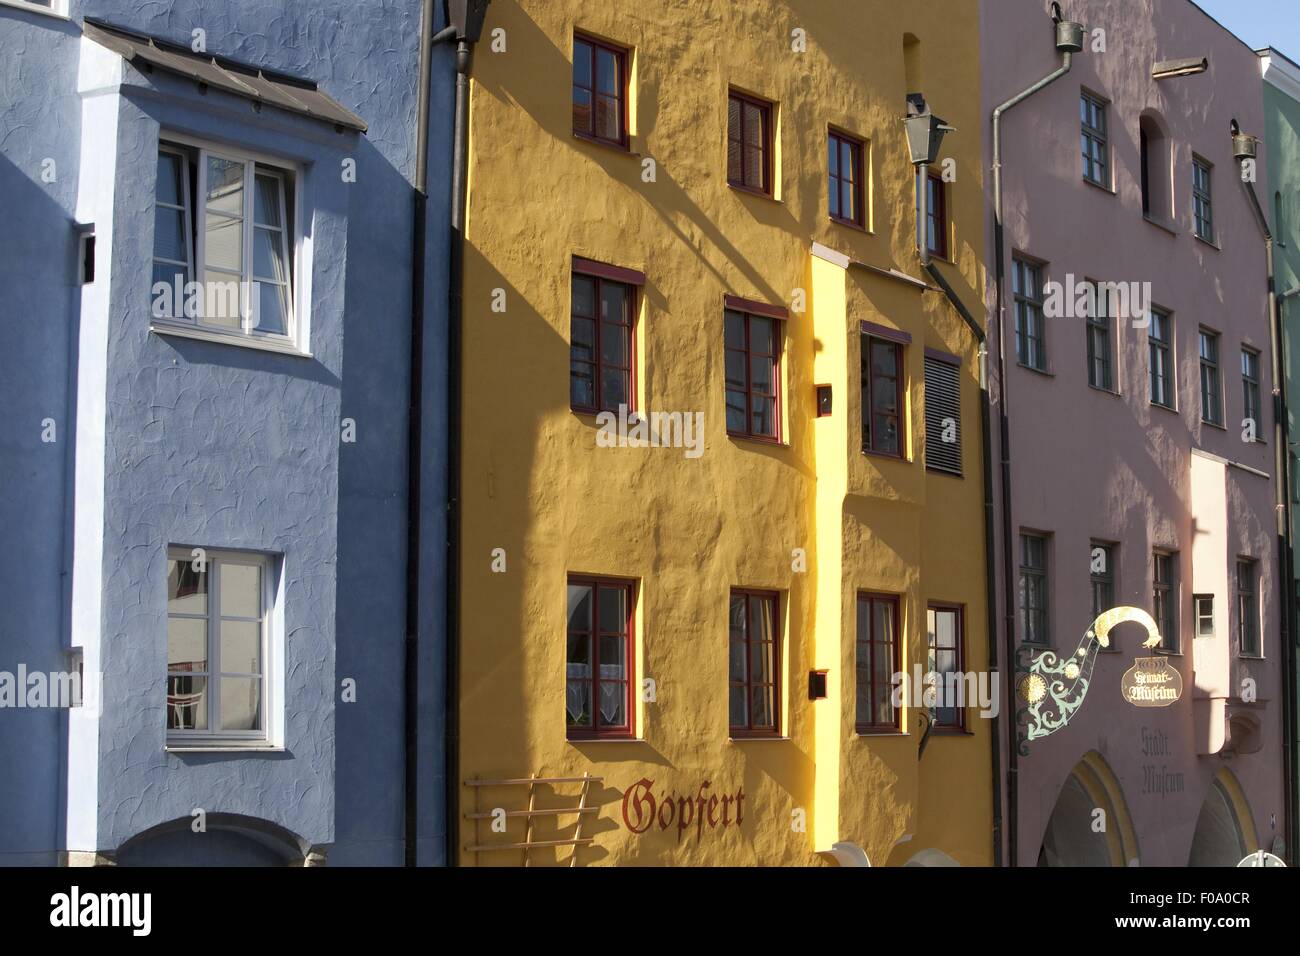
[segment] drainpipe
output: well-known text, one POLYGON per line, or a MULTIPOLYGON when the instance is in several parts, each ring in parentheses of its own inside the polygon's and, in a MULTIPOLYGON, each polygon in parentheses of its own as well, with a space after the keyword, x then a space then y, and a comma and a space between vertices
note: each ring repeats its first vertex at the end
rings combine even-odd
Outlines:
MULTIPOLYGON (((1011 504, 1011 459, 1005 348, 1005 269, 1001 137, 1001 125, 1003 114, 1068 73, 1071 69, 1073 54, 1083 50, 1083 25, 1063 19, 1059 3, 1052 3, 1052 17, 1055 25, 1056 47, 1063 57, 1059 68, 995 108, 992 115, 993 135, 994 236, 995 254, 995 314, 997 322, 997 356, 999 391, 999 418, 1004 594, 1004 642, 1008 672, 1013 674, 1016 654, 1014 544, 1011 504)), ((1007 793, 1008 819, 1007 825, 1009 866, 1018 866, 1018 785, 1019 751, 1014 680, 1008 680, 1006 691, 1008 716, 1007 727, 1009 749, 1007 793)))
MULTIPOLYGON (((444 0, 444 10, 449 26, 433 35, 434 0, 422 0, 416 139, 416 171, 413 198, 410 373, 408 423, 406 618, 404 672, 404 865, 417 866, 419 795, 418 791, 420 660, 420 530, 422 481, 424 311, 428 183, 429 94, 433 45, 452 39, 458 40, 456 118, 453 152, 453 193, 449 324, 452 338, 459 342, 460 300, 460 225, 463 221, 465 141, 467 101, 462 95, 462 66, 467 75, 470 46, 481 32, 482 14, 477 14, 477 30, 469 37, 465 25, 476 21, 473 13, 467 14, 465 0, 444 0)), ((449 389, 459 402, 459 347, 449 352, 449 389)), ((449 455, 451 488, 458 479, 458 416, 454 419, 449 442, 457 451, 449 455)), ((452 583, 455 549, 448 527, 448 618, 452 616, 451 599, 456 592, 452 583)), ((455 671, 447 674, 447 713, 456 714, 454 687, 455 671)), ((448 862, 455 862, 451 843, 459 829, 448 828, 445 839, 448 862)), ((485 7, 490 0, 471 0, 471 5, 485 7)), ((451 751, 446 756, 449 766, 455 755, 451 751)), ((446 641, 452 643, 449 627, 446 641)))
MULTIPOLYGON (((978 365, 981 400, 982 489, 984 496, 984 529, 986 584, 986 625, 989 673, 995 675, 999 672, 996 638, 997 634, 995 548, 990 397, 987 371, 988 349, 986 332, 932 260, 928 243, 928 167, 936 157, 943 135, 954 130, 932 115, 920 93, 909 97, 909 145, 912 149, 918 195, 917 235, 918 251, 922 268, 936 283, 957 313, 966 323, 978 345, 978 365)), ((1003 807, 1000 748, 1000 719, 995 711, 990 729, 993 808, 993 866, 1002 866, 1003 836, 1003 807)), ((923 756, 933 725, 927 721, 926 730, 918 748, 918 762, 923 756)))
POLYGON ((1276 290, 1275 261, 1275 241, 1247 170, 1247 164, 1256 161, 1258 140, 1249 134, 1243 134, 1235 118, 1231 124, 1234 157, 1242 167, 1241 183, 1265 244, 1273 394, 1273 416, 1275 515, 1281 584, 1279 588, 1280 630, 1285 676, 1283 707, 1286 744, 1284 748, 1285 814, 1288 846, 1292 864, 1297 858, 1296 795, 1292 771, 1297 765, 1295 719, 1296 693, 1295 650, 1291 638, 1295 601, 1289 468, 1286 391, 1281 351, 1284 340, 1281 315, 1281 302, 1276 290))

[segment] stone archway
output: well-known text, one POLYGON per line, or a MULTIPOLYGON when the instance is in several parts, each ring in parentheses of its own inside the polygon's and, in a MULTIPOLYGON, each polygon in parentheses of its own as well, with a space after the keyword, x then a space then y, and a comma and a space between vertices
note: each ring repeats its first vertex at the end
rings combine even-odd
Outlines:
POLYGON ((1226 767, 1221 769, 1212 781, 1199 814, 1189 854, 1188 867, 1218 866, 1234 867, 1247 855, 1257 849, 1253 818, 1244 794, 1234 775, 1226 767))
POLYGON ((287 829, 269 821, 237 814, 208 813, 205 822, 205 832, 196 833, 191 829, 192 819, 187 817, 166 822, 135 835, 121 845, 113 856, 118 866, 312 866, 325 864, 324 848, 316 848, 287 829))
POLYGON ((1065 779, 1045 830, 1038 858, 1038 866, 1081 867, 1129 866, 1138 864, 1139 856, 1135 832, 1119 781, 1099 753, 1094 751, 1086 754, 1065 779))

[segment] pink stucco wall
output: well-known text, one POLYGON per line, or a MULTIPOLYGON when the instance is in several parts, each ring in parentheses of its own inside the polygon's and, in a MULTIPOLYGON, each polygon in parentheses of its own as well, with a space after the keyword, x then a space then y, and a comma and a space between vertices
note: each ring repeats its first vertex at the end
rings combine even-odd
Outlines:
MULTIPOLYGON (((1003 132, 1007 284, 1006 337, 1013 529, 1048 532, 1052 647, 1070 654, 1091 622, 1089 555, 1091 540, 1117 541, 1116 603, 1152 609, 1152 549, 1178 551, 1182 655, 1171 658, 1184 679, 1184 698, 1166 709, 1138 709, 1122 701, 1119 686, 1145 635, 1132 624, 1118 630, 1118 653, 1101 653, 1087 701, 1065 729, 1034 743, 1019 763, 1018 863, 1033 866, 1064 781, 1086 753, 1097 751, 1118 780, 1136 831, 1141 865, 1186 865, 1197 818, 1215 775, 1226 766, 1246 793, 1256 830, 1246 841, 1269 849, 1283 827, 1282 696, 1272 482, 1273 462, 1272 444, 1242 442, 1241 348, 1261 350, 1262 436, 1273 441, 1264 245, 1240 186, 1228 129, 1234 117, 1247 132, 1263 133, 1261 78, 1256 55, 1187 0, 1067 0, 1064 15, 1105 33, 1107 51, 1076 54, 1072 72, 1005 115, 1003 132), (1117 321, 1116 395, 1088 386, 1084 318, 1047 318, 1048 375, 1016 366, 1010 271, 1016 251, 1045 262, 1045 280, 1150 281, 1155 302, 1173 313, 1176 413, 1149 404, 1147 331, 1117 321), (1264 659, 1244 664, 1258 684, 1259 704, 1238 701, 1243 673, 1233 651, 1236 615, 1233 585, 1237 556, 1258 558, 1264 659), (1167 228, 1143 220, 1139 167, 1139 116, 1154 114, 1171 144, 1172 186, 1167 228), (1113 193, 1082 180, 1079 103, 1082 88, 1108 99, 1113 193), (1219 331, 1226 430, 1201 424, 1197 331, 1201 324, 1219 331), (1214 207, 1219 249, 1192 235, 1192 152, 1214 163, 1214 207), (1204 753, 1222 746, 1225 712, 1259 720, 1262 748, 1251 754, 1204 753), (1154 61, 1203 55, 1211 61, 1208 73, 1156 83, 1150 76, 1154 61), (1215 593, 1216 638, 1192 638, 1192 591, 1215 593), (1144 792, 1150 775, 1181 774, 1181 792, 1144 792), (1221 459, 1198 457, 1193 481, 1194 448, 1221 459)), ((1046 0, 984 0, 982 19, 986 153, 991 164, 991 117, 994 107, 1059 66, 1046 0)), ((1269 196, 1261 149, 1260 196, 1269 196)))

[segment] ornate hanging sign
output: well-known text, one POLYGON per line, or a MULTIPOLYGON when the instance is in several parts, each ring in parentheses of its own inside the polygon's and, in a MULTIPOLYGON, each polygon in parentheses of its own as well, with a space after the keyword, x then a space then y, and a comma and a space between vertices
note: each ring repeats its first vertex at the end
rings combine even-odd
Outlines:
MULTIPOLYGON (((1142 624, 1149 634, 1142 646, 1147 649, 1158 645, 1161 639, 1156 623, 1149 613, 1138 607, 1120 606, 1104 612, 1095 619, 1072 655, 1063 659, 1054 652, 1022 644, 1018 649, 1017 672, 1022 675, 1018 682, 1018 693, 1025 706, 1017 710, 1017 720, 1026 728, 1020 735, 1020 755, 1028 755, 1028 741, 1047 736, 1065 727, 1082 704, 1089 689, 1098 651, 1110 645, 1110 632, 1120 624, 1131 621, 1142 624)), ((1175 671, 1179 684, 1181 695, 1181 679, 1175 671)))
POLYGON ((1123 676, 1121 683, 1121 692, 1126 702, 1139 707, 1167 707, 1181 698, 1183 690, 1183 681, 1180 673, 1169 665, 1169 660, 1164 657, 1136 658, 1133 665, 1123 676))

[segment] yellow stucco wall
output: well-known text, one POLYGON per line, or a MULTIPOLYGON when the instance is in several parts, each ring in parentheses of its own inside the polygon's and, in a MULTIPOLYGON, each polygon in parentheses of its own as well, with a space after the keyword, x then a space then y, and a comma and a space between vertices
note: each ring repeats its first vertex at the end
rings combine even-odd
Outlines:
MULTIPOLYGON (((973 339, 942 295, 811 256, 814 241, 861 262, 917 275, 912 182, 901 122, 908 89, 923 89, 936 112, 961 130, 944 143, 958 177, 948 188, 954 261, 940 266, 971 308, 980 304, 983 231, 977 5, 956 4, 940 18, 904 0, 665 0, 651 4, 619 0, 494 0, 474 64, 465 282, 461 726, 461 780, 599 776, 589 793, 579 864, 817 864, 836 841, 858 843, 874 865, 904 862, 920 850, 937 849, 966 865, 992 862, 989 722, 970 714, 971 735, 933 737, 920 764, 916 712, 904 713, 907 736, 857 737, 853 720, 855 594, 866 589, 902 594, 904 661, 924 660, 926 600, 964 603, 967 670, 987 664, 978 377, 973 339), (705 414, 704 455, 693 460, 673 448, 597 448, 594 419, 570 411, 568 397, 570 260, 575 255, 642 271, 647 275, 638 318, 638 407, 705 414), (639 706, 635 742, 567 742, 564 717, 566 576, 572 572, 636 579, 636 680, 655 680, 657 701, 639 706), (721 301, 726 293, 789 307, 799 289, 808 301, 785 325, 782 446, 732 439, 725 430, 721 301), (727 717, 727 607, 732 586, 781 592, 783 740, 729 741, 727 717), (859 451, 858 321, 905 329, 910 462, 870 459, 859 451), (632 48, 631 152, 579 141, 571 134, 571 53, 574 27, 632 48), (729 85, 777 102, 777 199, 744 194, 726 185, 726 104, 729 85), (963 479, 934 475, 924 469, 922 357, 925 345, 963 356, 963 479), (835 225, 827 215, 826 126, 838 126, 869 141, 872 232, 835 225), (620 812, 625 792, 643 778, 704 808, 709 797, 744 793, 743 822, 629 831, 620 812), (812 667, 829 669, 829 699, 807 701, 807 674, 812 667), (834 415, 815 418, 814 383, 834 385, 834 415), (792 570, 797 547, 807 553, 807 571, 792 570), (655 160, 655 182, 642 181, 645 158, 655 160), (797 28, 806 32, 806 52, 792 51, 797 28), (505 551, 505 572, 492 570, 497 548, 505 551), (504 294, 504 311, 492 311, 495 289, 504 294), (904 34, 920 39, 905 59, 904 34)), ((460 833, 461 864, 520 864, 520 851, 469 852, 463 847, 522 841, 527 817, 515 816, 496 834, 487 819, 465 820, 460 833)), ((528 787, 466 785, 461 792, 465 813, 527 809, 528 787)), ((581 784, 536 787, 533 809, 577 807, 581 784)), ((573 837, 575 816, 534 817, 530 840, 573 837)), ((530 850, 531 863, 568 863, 573 849, 530 850)))

